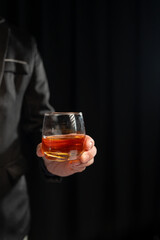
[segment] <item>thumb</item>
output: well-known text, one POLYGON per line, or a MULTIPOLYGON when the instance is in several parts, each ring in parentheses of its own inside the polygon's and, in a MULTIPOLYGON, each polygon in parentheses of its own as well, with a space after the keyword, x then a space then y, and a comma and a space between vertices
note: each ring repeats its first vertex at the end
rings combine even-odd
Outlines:
POLYGON ((38 144, 36 149, 36 153, 38 157, 43 157, 44 155, 42 148, 42 143, 41 143, 39 144, 38 144))

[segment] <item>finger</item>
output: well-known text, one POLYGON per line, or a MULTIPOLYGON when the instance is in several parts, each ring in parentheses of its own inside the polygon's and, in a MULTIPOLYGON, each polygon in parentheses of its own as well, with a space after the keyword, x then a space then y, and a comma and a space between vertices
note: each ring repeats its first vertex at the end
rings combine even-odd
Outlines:
POLYGON ((95 156, 97 152, 97 150, 95 146, 93 146, 91 150, 84 152, 80 158, 80 162, 85 164, 86 163, 95 157, 95 156))
POLYGON ((86 166, 85 166, 81 164, 82 165, 76 166, 72 165, 74 166, 70 166, 70 168, 74 173, 79 172, 81 172, 85 170, 86 168, 86 166))
POLYGON ((43 151, 42 150, 42 144, 41 143, 37 145, 36 153, 38 157, 43 157, 44 155, 43 151))
POLYGON ((93 164, 94 162, 94 158, 92 158, 92 159, 87 162, 87 163, 81 165, 85 165, 83 166, 87 167, 93 164))
POLYGON ((87 167, 93 164, 94 162, 94 158, 93 158, 86 163, 82 163, 81 165, 82 169, 83 167, 87 167))
POLYGON ((94 141, 90 136, 86 135, 84 145, 84 149, 85 151, 89 150, 94 146, 95 142, 94 141))
POLYGON ((75 172, 83 172, 86 168, 87 167, 82 167, 76 170, 78 171, 75 172))

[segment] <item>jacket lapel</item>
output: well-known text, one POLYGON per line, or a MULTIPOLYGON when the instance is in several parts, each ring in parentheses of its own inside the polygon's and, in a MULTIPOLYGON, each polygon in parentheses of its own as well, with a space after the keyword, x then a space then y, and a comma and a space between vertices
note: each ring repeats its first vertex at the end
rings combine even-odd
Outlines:
POLYGON ((8 44, 9 34, 9 29, 7 25, 3 19, 0 19, 0 85, 1 85, 4 69, 4 61, 6 56, 8 44))

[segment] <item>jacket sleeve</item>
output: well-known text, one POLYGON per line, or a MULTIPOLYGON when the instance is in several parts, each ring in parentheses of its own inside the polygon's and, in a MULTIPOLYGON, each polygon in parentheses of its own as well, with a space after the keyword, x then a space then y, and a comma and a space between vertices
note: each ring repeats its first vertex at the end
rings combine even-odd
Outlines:
POLYGON ((33 51, 34 52, 33 57, 34 58, 32 63, 31 70, 29 78, 30 78, 29 84, 24 96, 23 106, 22 110, 23 126, 24 130, 29 134, 32 135, 32 139, 34 140, 34 144, 38 144, 40 142, 41 138, 41 131, 44 113, 47 111, 52 111, 54 110, 49 103, 49 89, 46 74, 44 68, 43 63, 37 49, 36 44, 34 44, 33 51))
POLYGON ((34 41, 33 54, 32 70, 31 72, 29 78, 30 76, 30 81, 27 89, 24 95, 24 98, 22 110, 22 129, 29 142, 31 151, 33 152, 33 156, 36 162, 37 161, 38 162, 43 176, 50 181, 54 180, 52 181, 58 182, 61 178, 57 176, 47 173, 47 171, 44 171, 45 166, 43 166, 42 159, 36 157, 36 150, 37 144, 41 143, 42 135, 42 130, 41 132, 43 121, 43 117, 45 112, 50 111, 54 111, 53 107, 49 104, 49 96, 50 96, 48 83, 42 60, 36 46, 35 42, 34 41))

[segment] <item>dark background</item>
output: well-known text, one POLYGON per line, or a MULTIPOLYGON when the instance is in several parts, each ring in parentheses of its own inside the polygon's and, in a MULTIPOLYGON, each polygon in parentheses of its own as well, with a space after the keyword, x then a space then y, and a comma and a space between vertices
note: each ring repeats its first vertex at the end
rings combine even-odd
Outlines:
POLYGON ((38 180, 40 185, 37 191, 33 216, 34 231, 32 232, 34 240, 83 240, 152 239, 156 240, 160 230, 160 187, 159 176, 160 172, 159 163, 160 153, 159 149, 160 139, 160 0, 111 1, 99 0, 95 1, 83 0, 42 0, 36 1, 32 0, 1 0, 0 14, 10 22, 30 32, 36 38, 40 52, 43 58, 49 82, 51 93, 51 102, 58 111, 82 111, 85 119, 87 133, 94 138, 98 149, 98 153, 95 159, 95 164, 82 173, 66 178, 59 184, 47 184, 38 180))

